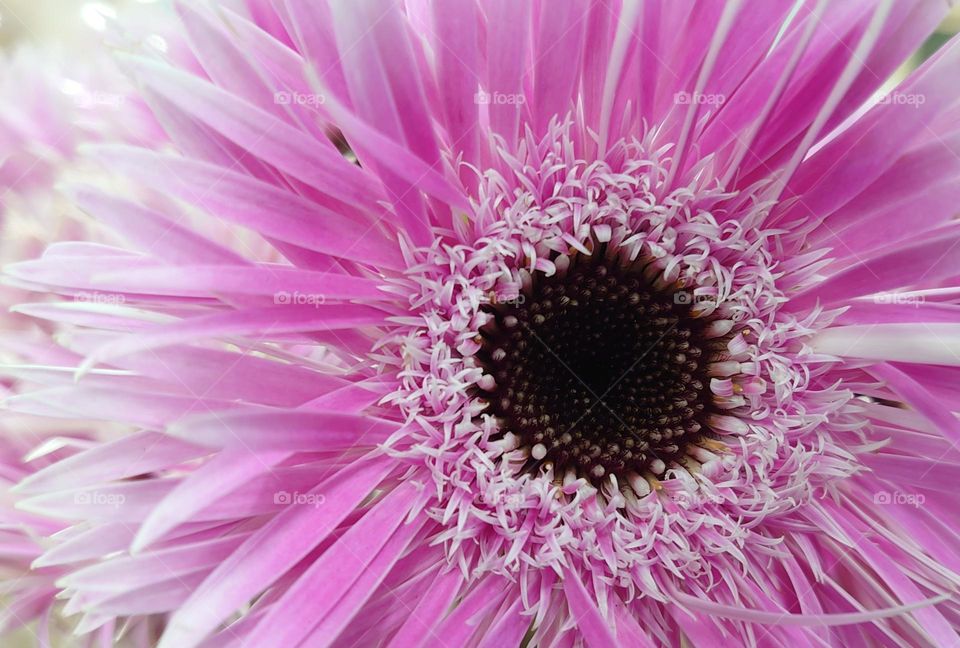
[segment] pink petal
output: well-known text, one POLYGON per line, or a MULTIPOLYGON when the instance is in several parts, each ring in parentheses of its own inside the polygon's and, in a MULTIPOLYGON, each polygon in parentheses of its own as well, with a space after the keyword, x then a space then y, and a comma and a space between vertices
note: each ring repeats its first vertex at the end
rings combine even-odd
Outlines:
POLYGON ((136 72, 142 82, 191 116, 283 172, 349 205, 379 213, 377 202, 385 198, 377 192, 377 180, 365 171, 352 164, 337 151, 328 138, 319 141, 279 119, 272 114, 233 95, 217 86, 165 65, 137 57, 128 57, 127 62, 136 72))
POLYGON ((330 209, 240 172, 194 159, 117 145, 98 147, 92 153, 111 167, 121 169, 124 174, 156 190, 174 195, 227 221, 236 223, 270 237, 332 256, 375 264, 384 268, 400 268, 399 249, 369 225, 354 221, 330 209))
POLYGON ((213 296, 217 294, 268 296, 282 301, 295 299, 300 295, 321 300, 384 300, 389 297, 379 288, 382 282, 373 279, 305 270, 280 265, 230 266, 179 265, 168 267, 133 267, 122 272, 102 270, 93 276, 93 285, 101 289, 119 292, 181 296, 213 296))
POLYGON ((259 408, 251 408, 233 412, 207 413, 183 420, 169 429, 170 433, 197 443, 214 447, 237 446, 251 450, 320 451, 375 445, 384 441, 401 427, 400 423, 371 417, 330 412, 308 412, 259 408))
POLYGON ((397 633, 391 639, 388 648, 413 648, 421 645, 426 641, 442 641, 443 638, 433 632, 434 628, 459 594, 463 579, 458 570, 444 571, 436 576, 424 596, 420 598, 397 633))
POLYGON ((247 448, 232 448, 217 454, 209 461, 183 479, 150 513, 141 525, 131 546, 131 551, 135 553, 154 543, 169 531, 182 523, 190 521, 193 516, 210 504, 222 498, 231 496, 232 492, 255 476, 268 472, 274 466, 290 456, 288 452, 255 452, 247 448))
POLYGON ((31 475, 18 484, 17 491, 24 493, 38 493, 128 478, 148 473, 195 458, 206 452, 201 446, 156 432, 142 431, 92 448, 61 460, 31 475))
POLYGON ((208 576, 171 617, 158 648, 193 648, 230 615, 269 586, 275 580, 302 559, 344 520, 394 466, 394 461, 385 456, 350 465, 340 474, 335 475, 316 490, 325 496, 326 506, 292 506, 273 518, 208 576))
POLYGON ((593 648, 604 648, 618 644, 610 626, 601 615, 593 598, 587 591, 577 574, 567 568, 563 580, 563 590, 566 596, 571 615, 578 620, 577 625, 587 645, 593 648))

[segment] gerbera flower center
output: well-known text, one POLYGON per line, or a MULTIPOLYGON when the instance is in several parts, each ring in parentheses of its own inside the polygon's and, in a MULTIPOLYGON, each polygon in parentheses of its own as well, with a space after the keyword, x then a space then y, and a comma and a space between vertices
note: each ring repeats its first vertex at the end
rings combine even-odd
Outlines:
POLYGON ((499 419, 501 432, 513 434, 530 453, 529 470, 550 461, 561 476, 571 470, 595 483, 613 474, 623 483, 633 475, 658 474, 685 454, 685 449, 706 434, 703 422, 711 406, 708 372, 712 349, 721 345, 704 333, 710 321, 695 316, 688 293, 663 284, 640 262, 626 266, 599 251, 591 256, 573 255, 567 268, 549 277, 538 271, 517 298, 488 306, 495 319, 483 332, 484 343, 480 358, 493 380, 488 391, 489 411, 499 419))

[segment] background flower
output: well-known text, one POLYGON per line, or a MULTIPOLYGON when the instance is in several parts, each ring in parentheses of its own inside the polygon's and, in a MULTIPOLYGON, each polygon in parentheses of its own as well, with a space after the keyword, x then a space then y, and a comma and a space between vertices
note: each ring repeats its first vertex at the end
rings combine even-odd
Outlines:
MULTIPOLYGON (((41 37, 44 25, 24 22, 25 7, 4 6, 0 32, 10 40, 2 57, 4 73, 0 89, 4 110, 0 122, 0 258, 6 264, 34 257, 53 241, 71 238, 102 241, 106 235, 56 190, 59 183, 80 177, 95 182, 103 180, 77 153, 81 145, 110 138, 150 145, 161 140, 162 132, 111 58, 99 32, 107 29, 106 15, 88 10, 85 16, 98 18, 95 30, 80 20, 85 15, 78 2, 73 13, 61 3, 58 14, 73 30, 41 37)), ((73 642, 73 624, 63 620, 57 598, 63 587, 57 581, 66 573, 57 567, 57 553, 39 558, 51 546, 47 538, 64 530, 66 523, 18 510, 15 503, 21 498, 12 487, 33 473, 111 436, 111 426, 93 427, 5 412, 0 455, 0 515, 2 519, 3 619, 0 629, 5 645, 59 645, 73 642)), ((14 304, 26 302, 36 296, 18 283, 7 281, 0 293, 3 304, 2 388, 6 398, 31 385, 29 366, 56 365, 67 359, 49 340, 56 327, 8 310, 14 304)), ((135 621, 122 627, 112 623, 91 635, 91 640, 112 641, 115 635, 124 637, 123 645, 151 644, 149 621, 135 621)), ((154 22, 153 29, 162 30, 162 23, 154 22)), ((135 22, 127 37, 135 35, 135 22)))

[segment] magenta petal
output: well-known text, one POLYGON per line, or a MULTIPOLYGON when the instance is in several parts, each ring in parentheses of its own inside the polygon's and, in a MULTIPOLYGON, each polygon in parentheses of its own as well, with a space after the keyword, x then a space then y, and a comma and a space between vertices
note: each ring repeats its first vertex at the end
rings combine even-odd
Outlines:
POLYGON ((147 85, 200 121, 277 168, 349 205, 363 208, 369 211, 377 211, 376 202, 384 198, 370 187, 376 181, 337 152, 328 140, 319 141, 303 137, 303 133, 264 110, 195 77, 147 60, 136 58, 129 60, 147 85))
POLYGON ((252 335, 267 330, 274 335, 286 333, 346 329, 362 326, 375 326, 384 322, 386 314, 370 307, 358 305, 335 306, 331 305, 281 305, 271 307, 253 308, 242 311, 219 312, 166 325, 127 338, 94 351, 87 360, 88 365, 125 355, 162 347, 219 337, 252 335))
POLYGON ((320 411, 312 412, 284 410, 275 411, 264 408, 251 408, 228 412, 215 412, 186 418, 169 428, 170 434, 201 444, 216 447, 237 447, 241 449, 267 451, 274 450, 297 451, 316 450, 321 451, 338 450, 358 446, 372 446, 381 443, 402 427, 400 423, 364 416, 320 411))
MULTIPOLYGON (((401 527, 390 539, 379 552, 375 560, 368 565, 322 622, 314 628, 306 640, 309 645, 330 646, 361 611, 363 605, 374 593, 400 558, 402 553, 407 549, 421 527, 423 520, 416 520, 401 527)), ((329 586, 325 581, 319 589, 324 592, 329 586)))
POLYGON ((954 445, 960 444, 960 421, 954 413, 943 407, 942 403, 923 387, 923 385, 889 363, 881 363, 868 368, 869 372, 887 383, 904 402, 910 405, 924 416, 954 445))
POLYGON ((465 645, 477 630, 477 617, 493 606, 498 606, 505 598, 510 591, 509 584, 499 577, 490 575, 474 585, 474 587, 448 615, 434 628, 432 635, 440 637, 454 645, 465 645))
POLYGON ((530 617, 524 613, 521 599, 517 599, 506 609, 499 612, 499 618, 490 628, 485 631, 483 639, 479 646, 483 648, 494 648, 500 646, 509 646, 520 645, 531 623, 530 617))
MULTIPOLYGON (((509 0, 490 0, 486 5, 489 20, 487 28, 487 82, 485 91, 515 97, 523 96, 523 85, 524 65, 530 46, 530 33, 526 28, 531 7, 528 3, 514 3, 509 0)), ((503 137, 512 150, 520 131, 520 118, 527 101, 500 101, 489 106, 491 129, 503 137)))
POLYGON ((930 122, 953 101, 954 97, 948 86, 940 81, 941 75, 950 74, 960 60, 960 46, 949 44, 897 91, 904 94, 924 96, 924 102, 918 106, 890 103, 879 105, 802 164, 788 191, 801 198, 801 202, 783 217, 788 220, 801 210, 815 214, 828 214, 868 185, 889 167, 911 141, 911 137, 922 125, 930 122))
POLYGON ((392 638, 389 644, 389 648, 411 648, 433 640, 442 641, 442 637, 436 635, 433 631, 444 613, 459 594, 463 579, 457 571, 449 571, 436 576, 425 594, 417 603, 399 630, 392 638))
POLYGON ((864 612, 825 614, 819 615, 809 614, 791 614, 782 612, 754 610, 714 603, 677 592, 678 602, 691 609, 714 615, 760 623, 821 626, 842 625, 898 616, 919 609, 930 607, 944 600, 946 596, 940 596, 889 608, 864 612))
POLYGON ((537 51, 535 55, 533 124, 538 134, 546 130, 549 120, 557 115, 563 116, 573 108, 571 98, 575 86, 579 80, 580 66, 566 64, 571 59, 575 60, 580 57, 586 25, 586 16, 583 3, 576 0, 556 0, 549 10, 541 11, 536 36, 537 51))
POLYGON ((568 570, 563 579, 563 588, 573 617, 578 619, 578 625, 587 644, 592 648, 603 648, 610 646, 617 645, 617 641, 610 626, 600 613, 592 596, 588 593, 579 576, 568 570))
POLYGON ((332 256, 340 256, 366 262, 375 262, 387 268, 398 267, 399 250, 376 229, 367 224, 357 222, 317 203, 312 202, 230 168, 177 156, 128 147, 113 146, 96 149, 95 154, 127 175, 157 190, 168 192, 209 211, 214 215, 274 238, 332 256))
POLYGON ((152 544, 170 530, 182 523, 190 521, 195 514, 219 499, 230 496, 235 489, 248 482, 251 478, 266 472, 289 456, 288 452, 255 452, 247 447, 222 452, 185 478, 159 503, 141 525, 131 546, 131 551, 135 553, 152 544))
POLYGON ((818 301, 823 304, 832 304, 841 300, 893 290, 910 284, 910 278, 902 273, 902 267, 922 267, 926 271, 922 274, 924 282, 932 282, 953 274, 954 261, 960 254, 960 247, 956 244, 960 232, 952 225, 927 234, 914 241, 909 241, 891 250, 881 250, 830 277, 822 284, 813 289, 807 289, 798 293, 791 299, 790 307, 797 309, 808 307, 818 301))
POLYGON ((86 567, 72 573, 62 580, 63 586, 74 589, 81 588, 91 591, 114 593, 126 592, 205 569, 211 570, 228 554, 234 550, 244 541, 248 534, 236 534, 193 543, 186 543, 171 549, 163 549, 135 556, 120 557, 86 567))
POLYGON ((239 264, 244 262, 240 256, 214 243, 183 227, 163 213, 101 193, 95 189, 80 187, 70 192, 77 204, 91 215, 122 234, 130 241, 146 252, 175 263, 201 261, 212 264, 239 264))
POLYGON ((296 299, 298 295, 308 296, 320 301, 348 300, 381 301, 386 297, 377 280, 273 265, 245 266, 200 266, 182 265, 167 267, 143 267, 142 262, 139 268, 133 267, 122 272, 106 270, 93 276, 94 287, 117 292, 134 292, 175 296, 213 296, 217 294, 266 296, 275 300, 296 299))
POLYGON ((479 104, 476 100, 479 85, 480 69, 479 37, 477 26, 477 7, 472 3, 441 3, 434 4, 436 27, 435 41, 438 55, 438 86, 444 106, 448 136, 463 152, 463 160, 474 165, 480 163, 479 152, 480 135, 478 126, 479 104))
POLYGON ((343 476, 336 476, 316 490, 324 495, 325 506, 293 506, 276 516, 256 533, 206 578, 172 617, 160 643, 160 648, 189 648, 197 645, 227 617, 262 591, 305 556, 355 508, 393 467, 393 461, 384 457, 349 466, 343 476))
POLYGON ((101 482, 106 480, 128 478, 201 456, 205 452, 201 446, 154 432, 143 431, 85 451, 69 457, 31 475, 20 483, 17 488, 19 492, 28 493, 46 492, 101 482))

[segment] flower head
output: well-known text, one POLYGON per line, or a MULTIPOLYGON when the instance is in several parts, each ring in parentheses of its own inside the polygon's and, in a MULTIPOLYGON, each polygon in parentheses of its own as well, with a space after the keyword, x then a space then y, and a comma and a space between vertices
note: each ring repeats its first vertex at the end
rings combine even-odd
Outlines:
POLYGON ((196 60, 122 57, 174 146, 160 150, 118 144, 96 147, 91 157, 130 182, 122 194, 75 184, 68 192, 86 212, 117 229, 126 244, 72 247, 11 270, 17 277, 67 298, 92 290, 98 303, 44 303, 25 310, 59 324, 78 380, 12 398, 14 410, 119 424, 129 433, 42 470, 21 485, 27 510, 74 522, 72 542, 85 545, 65 579, 70 611, 84 611, 88 628, 127 616, 169 614, 160 645, 591 645, 719 645, 734 637, 747 645, 947 645, 956 641, 958 573, 948 495, 960 430, 952 411, 956 339, 955 98, 948 79, 960 62, 952 41, 888 95, 875 92, 942 17, 941 3, 542 2, 360 2, 292 3, 242 16, 227 9, 178 5, 196 60))

